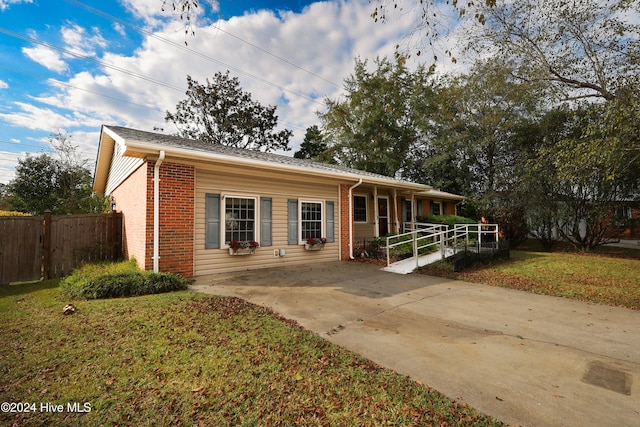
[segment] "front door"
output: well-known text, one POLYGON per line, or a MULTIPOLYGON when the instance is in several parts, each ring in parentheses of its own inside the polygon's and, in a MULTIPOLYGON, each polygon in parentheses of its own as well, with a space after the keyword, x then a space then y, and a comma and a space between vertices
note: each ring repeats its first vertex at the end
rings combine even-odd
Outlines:
POLYGON ((389 232, 389 220, 388 199, 383 197, 378 197, 378 236, 386 236, 389 232))

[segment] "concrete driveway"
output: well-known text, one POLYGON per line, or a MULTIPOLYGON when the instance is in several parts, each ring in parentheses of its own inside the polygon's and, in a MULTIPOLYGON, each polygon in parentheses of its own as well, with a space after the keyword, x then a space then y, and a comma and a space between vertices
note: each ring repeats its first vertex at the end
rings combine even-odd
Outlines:
POLYGON ((199 278, 193 286, 194 290, 213 294, 240 297, 257 304, 267 306, 314 332, 383 366, 404 374, 502 421, 525 426, 640 426, 640 311, 604 306, 421 275, 400 275, 380 271, 376 266, 355 262, 334 262, 321 265, 279 268, 199 278))

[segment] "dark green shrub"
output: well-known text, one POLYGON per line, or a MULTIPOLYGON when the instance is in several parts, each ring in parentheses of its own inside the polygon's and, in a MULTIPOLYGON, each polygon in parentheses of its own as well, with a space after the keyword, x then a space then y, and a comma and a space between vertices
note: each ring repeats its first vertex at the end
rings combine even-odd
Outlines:
POLYGON ((117 263, 88 264, 77 269, 69 276, 62 280, 60 285, 67 294, 78 298, 97 299, 136 296, 160 293, 186 289, 190 280, 177 275, 169 273, 162 273, 144 272, 140 270, 134 260, 117 263))
POLYGON ((452 215, 426 215, 417 217, 417 222, 425 223, 438 224, 444 224, 452 227, 456 224, 477 224, 478 222, 470 218, 460 216, 452 215))

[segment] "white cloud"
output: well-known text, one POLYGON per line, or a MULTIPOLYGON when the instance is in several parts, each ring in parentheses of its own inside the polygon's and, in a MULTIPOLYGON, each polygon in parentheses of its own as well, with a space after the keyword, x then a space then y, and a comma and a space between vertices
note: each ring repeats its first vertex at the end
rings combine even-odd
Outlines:
MULTIPOLYGON (((347 2, 335 1, 314 3, 298 14, 287 12, 281 14, 265 11, 245 15, 216 23, 225 33, 212 26, 199 26, 185 49, 182 22, 171 20, 158 29, 155 34, 174 43, 170 45, 156 38, 146 36, 142 45, 130 56, 105 52, 100 59, 128 71, 129 75, 106 67, 99 73, 78 71, 62 86, 52 83, 50 92, 33 98, 34 104, 17 104, 20 110, 11 114, 0 114, 0 118, 14 126, 50 131, 61 127, 76 135, 86 131, 81 143, 89 150, 96 150, 97 136, 90 136, 91 131, 98 132, 101 124, 113 124, 148 130, 157 126, 173 132, 173 125, 164 122, 165 110, 173 111, 178 101, 185 97, 187 74, 202 83, 216 73, 230 69, 232 75, 239 77, 243 90, 251 93, 253 98, 264 105, 277 105, 280 127, 293 130, 292 151, 297 150, 307 127, 318 123, 316 112, 324 108, 323 97, 335 98, 343 94, 342 80, 353 72, 354 57, 373 59, 377 56, 392 56, 396 45, 411 28, 414 21, 405 15, 384 24, 374 22, 370 17, 372 6, 365 0, 347 2), (160 85, 135 77, 130 73, 136 73, 164 84, 160 85), (279 60, 275 56, 295 64, 300 68, 279 60), (252 47, 249 43, 259 46, 263 51, 252 47)), ((106 48, 98 39, 84 46, 78 36, 84 34, 78 26, 67 26, 68 36, 66 43, 88 51, 95 46, 106 48)), ((140 16, 155 17, 159 15, 158 0, 128 1, 140 16)), ((92 31, 95 37, 100 31, 92 31)))
POLYGON ((124 37, 126 37, 126 30, 124 25, 120 23, 116 22, 114 22, 112 26, 117 33, 124 37))
POLYGON ((76 53, 87 56, 96 56, 96 48, 104 49, 107 45, 106 41, 102 36, 98 28, 92 28, 90 33, 84 28, 76 24, 73 24, 62 27, 61 32, 62 39, 65 45, 65 48, 76 53))
MULTIPOLYGON (((144 21, 149 27, 158 28, 164 23, 169 20, 173 21, 178 20, 181 14, 186 18, 187 10, 183 14, 177 0, 122 0, 123 6, 136 16, 144 21), (173 4, 177 5, 174 11, 173 4)), ((189 10, 190 22, 197 27, 201 22, 205 26, 210 23, 211 19, 219 12, 219 4, 217 0, 202 0, 198 2, 199 7, 189 10)))
POLYGON ((26 56, 36 62, 50 70, 55 71, 60 73, 65 71, 68 69, 68 65, 62 60, 57 52, 45 46, 37 46, 33 48, 23 48, 22 51, 26 56))
POLYGON ((2 12, 9 8, 11 4, 22 4, 20 3, 28 4, 33 3, 33 0, 0 0, 0 12, 2 12))
POLYGON ((8 83, 4 82, 6 81, 0 80, 0 89, 5 89, 9 88, 9 87, 8 83))
POLYGON ((0 118, 13 126, 26 128, 32 130, 46 131, 50 132, 58 128, 75 128, 83 126, 100 126, 100 120, 96 119, 78 111, 75 111, 66 115, 49 108, 42 108, 29 103, 19 102, 14 103, 19 109, 19 111, 10 113, 0 113, 0 118))
POLYGON ((12 180, 15 176, 15 167, 18 163, 18 159, 26 157, 27 152, 21 152, 19 153, 7 151, 0 151, 0 183, 7 183, 12 180))

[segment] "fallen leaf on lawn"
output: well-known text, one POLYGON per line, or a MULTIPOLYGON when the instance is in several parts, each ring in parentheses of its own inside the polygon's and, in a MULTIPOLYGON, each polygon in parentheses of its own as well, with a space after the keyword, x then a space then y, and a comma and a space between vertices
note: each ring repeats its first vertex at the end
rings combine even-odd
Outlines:
POLYGON ((192 392, 197 393, 203 392, 202 391, 206 388, 203 386, 199 387, 198 387, 191 390, 192 392))

